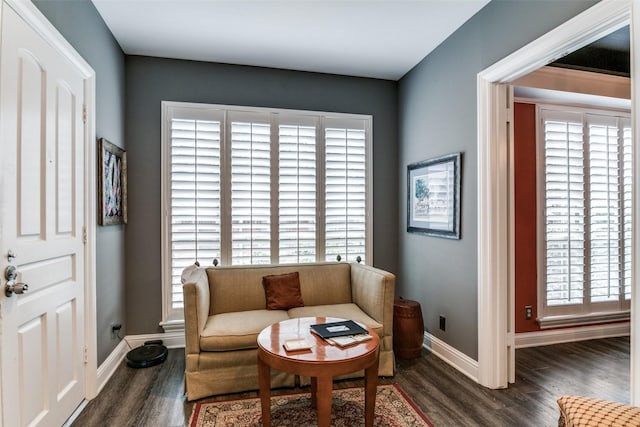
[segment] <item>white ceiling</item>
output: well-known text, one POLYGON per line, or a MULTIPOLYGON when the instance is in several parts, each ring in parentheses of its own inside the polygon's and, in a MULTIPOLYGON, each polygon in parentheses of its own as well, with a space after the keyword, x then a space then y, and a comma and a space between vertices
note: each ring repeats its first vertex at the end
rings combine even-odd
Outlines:
POLYGON ((126 54, 238 64, 397 80, 407 72, 486 4, 490 0, 91 0, 126 54))

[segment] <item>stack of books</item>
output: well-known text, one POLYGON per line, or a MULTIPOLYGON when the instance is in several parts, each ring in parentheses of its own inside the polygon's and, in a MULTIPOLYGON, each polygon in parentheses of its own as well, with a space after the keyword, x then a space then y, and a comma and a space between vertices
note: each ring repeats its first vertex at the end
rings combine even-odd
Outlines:
POLYGON ((341 347, 345 347, 372 339, 372 337, 367 330, 352 320, 347 320, 345 321, 333 322, 321 324, 315 324, 310 326, 311 332, 319 336, 331 344, 341 347))

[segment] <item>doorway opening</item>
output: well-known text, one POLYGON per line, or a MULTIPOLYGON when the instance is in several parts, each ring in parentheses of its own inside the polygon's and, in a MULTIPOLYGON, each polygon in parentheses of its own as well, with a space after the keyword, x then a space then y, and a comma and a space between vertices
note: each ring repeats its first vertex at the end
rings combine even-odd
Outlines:
MULTIPOLYGON (((515 347, 513 273, 513 256, 514 238, 510 222, 513 211, 511 192, 512 172, 510 167, 512 152, 510 145, 513 140, 512 115, 513 95, 510 84, 516 80, 549 63, 591 43, 629 24, 632 20, 630 2, 618 2, 605 0, 478 74, 478 305, 478 383, 490 388, 505 388, 514 378, 515 347)), ((633 377, 635 361, 632 356, 632 402, 635 382, 633 377)), ((633 243, 634 262, 638 256, 637 243, 633 243)), ((634 355, 634 337, 632 336, 631 354, 634 355)), ((634 185, 634 197, 637 198, 638 185, 634 185)), ((634 133, 637 128, 634 114, 633 119, 634 133)), ((637 295, 634 282, 632 295, 637 295)), ((632 57, 631 71, 635 70, 632 57)), ((634 236, 639 233, 634 225, 634 236)))

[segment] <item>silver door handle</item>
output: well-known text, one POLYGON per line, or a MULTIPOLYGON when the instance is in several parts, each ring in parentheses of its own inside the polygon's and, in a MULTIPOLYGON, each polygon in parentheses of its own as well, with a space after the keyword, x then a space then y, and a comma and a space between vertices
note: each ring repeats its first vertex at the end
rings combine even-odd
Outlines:
POLYGON ((22 283, 18 283, 16 284, 12 282, 9 282, 5 287, 5 294, 7 297, 11 297, 14 293, 19 295, 24 293, 24 292, 28 291, 28 284, 22 283))
POLYGON ((15 283, 17 276, 17 270, 15 266, 11 265, 6 268, 5 273, 5 278, 7 281, 5 288, 5 296, 10 297, 14 294, 24 294, 29 288, 28 284, 24 283, 15 283))

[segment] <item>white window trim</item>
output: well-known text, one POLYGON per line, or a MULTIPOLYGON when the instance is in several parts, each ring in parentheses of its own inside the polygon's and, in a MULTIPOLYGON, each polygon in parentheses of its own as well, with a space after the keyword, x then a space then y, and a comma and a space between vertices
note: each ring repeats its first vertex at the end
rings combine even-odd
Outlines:
POLYGON ((530 100, 536 104, 536 153, 537 189, 536 193, 537 213, 537 272, 538 276, 537 293, 538 318, 536 319, 541 329, 596 324, 594 323, 625 321, 630 319, 630 300, 622 303, 595 303, 601 308, 597 311, 568 314, 559 313, 560 310, 549 310, 546 305, 545 268, 546 253, 545 248, 545 212, 544 208, 545 202, 544 187, 545 183, 544 168, 544 149, 542 138, 543 131, 541 109, 554 110, 565 112, 575 112, 583 114, 601 115, 623 117, 631 119, 631 110, 622 110, 618 108, 591 108, 584 106, 568 105, 560 103, 542 103, 538 100, 530 100), (620 306, 617 310, 614 306, 620 306))
POLYGON ((545 316, 538 319, 537 320, 541 329, 564 327, 571 326, 581 326, 595 324, 599 324, 605 322, 611 322, 626 321, 630 320, 630 308, 625 310, 610 312, 595 312, 586 314, 572 315, 545 316))
MULTIPOLYGON (((322 140, 326 122, 336 119, 344 124, 351 120, 365 123, 365 145, 366 191, 367 195, 365 208, 366 234, 365 258, 368 264, 373 265, 373 173, 373 155, 372 130, 373 116, 356 114, 328 112, 236 106, 213 104, 161 101, 161 195, 162 217, 161 240, 162 319, 159 325, 167 332, 184 330, 184 318, 183 309, 172 308, 170 241, 171 220, 169 215, 171 199, 170 193, 171 189, 170 182, 171 169, 170 146, 171 127, 170 112, 182 109, 189 110, 191 114, 210 119, 212 110, 226 110, 225 117, 237 113, 244 115, 268 113, 282 118, 279 123, 286 122, 288 118, 298 118, 317 122, 316 141, 322 140)), ((221 206, 221 221, 223 228, 230 233, 231 216, 229 209, 221 206)), ((318 144, 316 164, 323 167, 325 159, 324 144, 318 144)), ((323 194, 318 194, 316 210, 321 213, 325 207, 323 194)), ((319 239, 324 239, 324 231, 325 225, 323 221, 317 221, 319 239)), ((324 189, 324 174, 318 174, 318 188, 324 189)), ((229 147, 222 146, 221 157, 229 155, 229 147)), ((230 121, 225 120, 226 126, 221 127, 221 132, 227 133, 230 121)), ((221 168, 221 174, 230 173, 221 168)), ((317 242, 319 248, 322 242, 317 242)), ((317 251, 318 256, 322 255, 317 251)))

